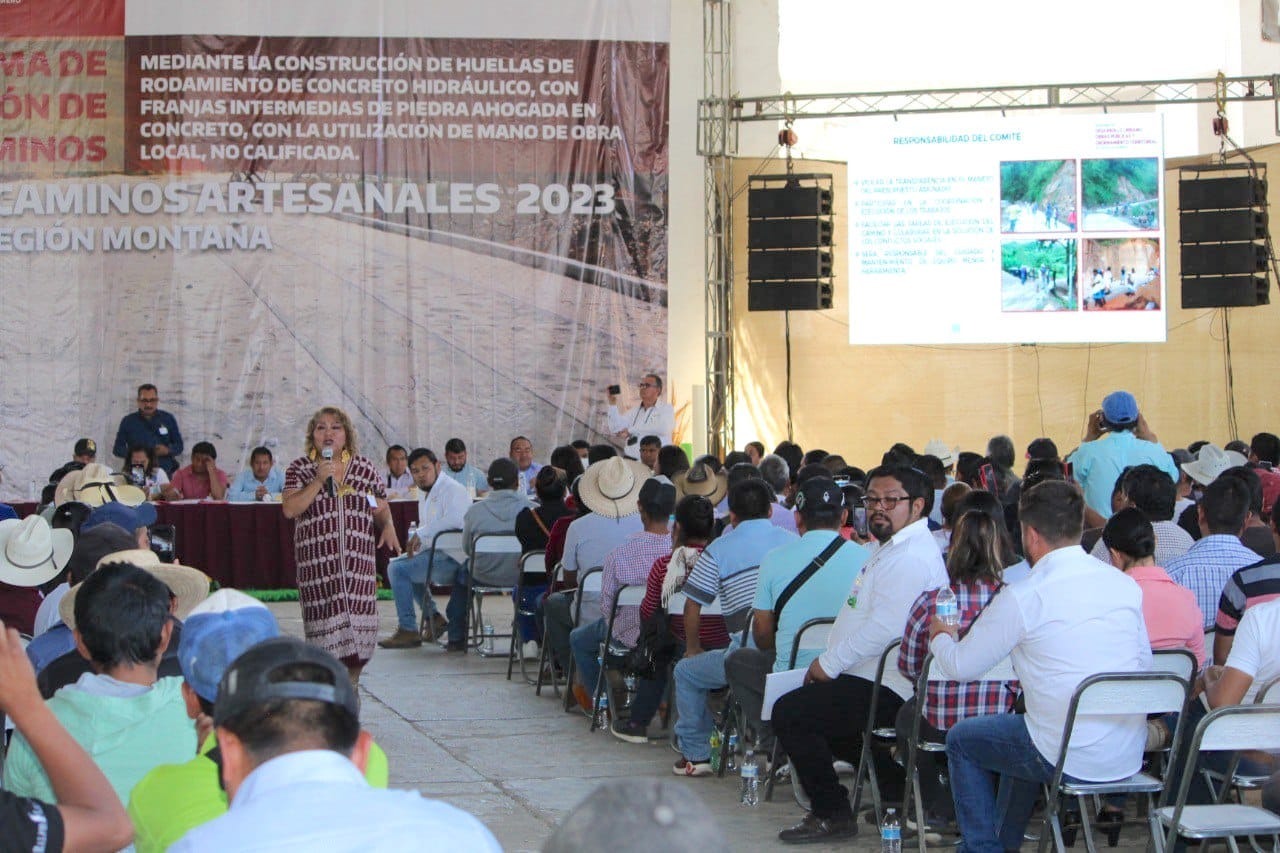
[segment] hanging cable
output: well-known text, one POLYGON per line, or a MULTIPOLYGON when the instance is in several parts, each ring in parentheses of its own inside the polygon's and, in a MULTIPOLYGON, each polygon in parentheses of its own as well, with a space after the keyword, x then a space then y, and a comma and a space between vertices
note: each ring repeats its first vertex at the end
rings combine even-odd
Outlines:
MULTIPOLYGON (((792 356, 790 318, 790 312, 784 310, 785 362, 786 407, 787 441, 794 441, 793 428, 792 367, 792 356)), ((793 129, 794 118, 788 117, 784 123, 784 129, 778 133, 778 144, 785 149, 786 173, 788 177, 788 185, 795 181, 792 148, 798 139, 793 129)))

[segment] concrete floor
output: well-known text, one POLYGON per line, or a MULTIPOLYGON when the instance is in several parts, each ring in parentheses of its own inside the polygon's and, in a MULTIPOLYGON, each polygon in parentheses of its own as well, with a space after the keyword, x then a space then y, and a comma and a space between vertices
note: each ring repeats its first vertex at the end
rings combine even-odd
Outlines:
MULTIPOLYGON (((589 733, 589 721, 580 713, 567 713, 547 689, 541 698, 516 675, 505 681, 506 659, 453 654, 425 645, 417 650, 378 650, 361 681, 364 725, 389 755, 391 787, 413 789, 471 812, 485 823, 507 851, 539 851, 559 820, 604 781, 619 778, 668 778, 696 793, 722 828, 732 850, 791 849, 776 840, 776 832, 803 817, 789 786, 778 786, 773 802, 749 809, 738 804, 738 780, 727 778, 676 779, 669 771, 676 757, 665 738, 645 746, 623 743, 605 732, 589 733)), ((300 608, 296 603, 271 604, 284 632, 302 636, 300 608)), ((840 850, 879 850, 879 840, 873 828, 866 825, 852 844, 839 845, 840 850)), ((489 598, 484 607, 498 626, 510 618, 510 599, 489 598)), ((384 637, 395 629, 395 617, 391 602, 379 602, 384 637)), ((1140 823, 1128 826, 1120 843, 1126 847, 1143 845, 1140 823)), ((812 850, 836 850, 837 846, 812 846, 812 850)))

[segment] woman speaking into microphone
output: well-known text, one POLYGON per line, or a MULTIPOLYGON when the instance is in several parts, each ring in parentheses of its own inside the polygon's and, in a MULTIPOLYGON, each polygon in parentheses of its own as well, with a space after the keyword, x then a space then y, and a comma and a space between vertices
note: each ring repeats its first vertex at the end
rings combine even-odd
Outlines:
POLYGON ((354 685, 372 656, 377 637, 375 549, 383 546, 397 553, 400 548, 385 495, 384 486, 374 462, 358 454, 357 437, 346 412, 329 405, 314 413, 307 427, 304 456, 294 460, 286 471, 282 503, 285 517, 296 520, 294 541, 298 588, 307 640, 329 651, 346 665, 354 685), (374 527, 380 530, 375 545, 374 527))

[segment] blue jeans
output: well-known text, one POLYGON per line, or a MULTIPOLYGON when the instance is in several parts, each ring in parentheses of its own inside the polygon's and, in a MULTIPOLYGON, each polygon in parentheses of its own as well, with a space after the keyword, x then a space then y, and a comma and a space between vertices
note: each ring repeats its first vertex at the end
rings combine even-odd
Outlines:
POLYGON ((605 638, 607 627, 603 619, 588 623, 570 631, 570 645, 577 668, 579 681, 589 693, 594 691, 600 672, 600 667, 598 663, 599 645, 605 638))
MULTIPOLYGON (((388 567, 388 577, 394 598, 399 628, 411 631, 418 630, 415 602, 422 605, 425 618, 430 619, 436 612, 434 601, 427 593, 429 551, 424 550, 411 557, 390 563, 388 567)), ((466 638, 466 612, 467 608, 466 573, 464 566, 452 557, 438 551, 431 566, 430 582, 442 585, 451 585, 452 589, 446 611, 449 622, 448 633, 450 642, 464 642, 466 638)))
POLYGON ((727 686, 725 662, 729 654, 740 646, 739 636, 735 636, 727 648, 707 651, 678 661, 674 669, 675 690, 678 716, 674 729, 677 745, 685 758, 698 763, 710 760, 710 737, 714 727, 714 717, 707 705, 708 695, 711 690, 727 686))
POLYGON ((1023 714, 997 714, 963 719, 947 731, 946 750, 955 809, 965 853, 1001 853, 1019 848, 1037 796, 1039 785, 1050 780, 1054 769, 1040 754, 1030 738, 1023 714))

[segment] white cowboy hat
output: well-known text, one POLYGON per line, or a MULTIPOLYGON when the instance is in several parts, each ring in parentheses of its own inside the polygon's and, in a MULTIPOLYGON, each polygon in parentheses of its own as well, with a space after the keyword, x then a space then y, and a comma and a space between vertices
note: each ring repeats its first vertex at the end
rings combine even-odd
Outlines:
POLYGON ((74 537, 69 529, 53 529, 45 519, 37 515, 32 515, 22 520, 10 519, 0 521, 0 582, 20 587, 38 586, 52 579, 65 567, 74 546, 74 537))
POLYGON ((958 446, 953 448, 948 446, 943 440, 934 438, 929 440, 925 446, 923 451, 925 455, 932 455, 938 458, 942 463, 944 467, 948 467, 954 462, 960 451, 958 446))
POLYGON ((1195 461, 1186 463, 1181 466, 1182 470, 1194 480, 1202 485, 1208 485, 1218 478, 1221 473, 1230 468, 1246 465, 1248 459, 1236 451, 1226 451, 1212 444, 1206 444, 1200 448, 1195 461))
MULTIPOLYGON (((209 596, 210 579, 201 571, 189 566, 162 563, 153 551, 146 549, 131 549, 111 553, 100 559, 94 571, 105 565, 115 563, 128 563, 146 571, 166 585, 176 598, 175 616, 179 619, 185 619, 195 607, 209 596)), ((75 629, 75 598, 83 582, 70 588, 58 604, 59 616, 68 627, 75 629)))
POLYGON ((588 508, 594 513, 611 518, 620 518, 637 513, 640 488, 652 475, 652 471, 640 462, 619 456, 614 456, 591 465, 581 477, 579 485, 579 495, 588 508))
POLYGON ((132 506, 140 505, 146 501, 146 494, 139 488, 125 484, 122 475, 113 474, 109 467, 100 463, 90 463, 80 470, 70 472, 60 480, 56 489, 54 502, 56 506, 71 501, 78 501, 94 507, 115 501, 132 506))

